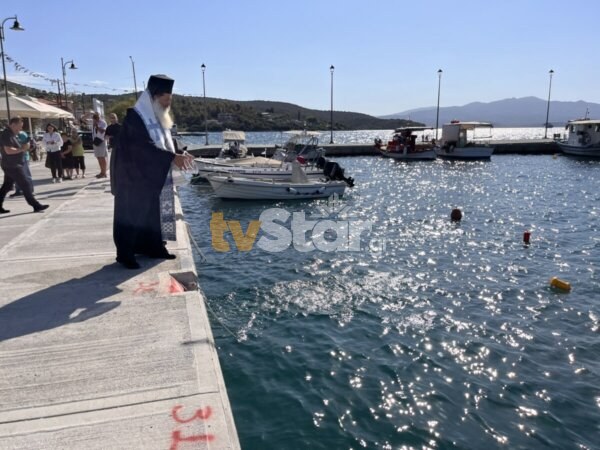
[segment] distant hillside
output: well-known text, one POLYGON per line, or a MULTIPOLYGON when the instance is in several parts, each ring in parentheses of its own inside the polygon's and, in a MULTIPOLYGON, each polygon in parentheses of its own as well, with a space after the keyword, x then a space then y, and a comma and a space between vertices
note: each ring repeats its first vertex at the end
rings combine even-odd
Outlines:
MULTIPOLYGON (((179 130, 205 131, 205 115, 208 117, 207 126, 210 131, 219 131, 227 128, 248 131, 267 131, 305 128, 309 130, 330 130, 330 111, 313 110, 289 103, 257 100, 253 101, 240 101, 212 98, 206 98, 206 109, 202 97, 174 95, 173 114, 179 130)), ((334 111, 334 130, 387 129, 420 124, 403 119, 384 119, 354 112, 334 111)), ((93 97, 105 103, 105 113, 115 112, 122 118, 125 110, 134 104, 134 94, 111 95, 107 94, 94 94, 93 97)), ((13 83, 8 81, 8 89, 13 93, 56 100, 57 92, 42 91, 13 83)), ((92 95, 79 95, 75 97, 75 109, 90 110, 92 95)))
MULTIPOLYGON (((524 97, 507 99, 486 103, 478 102, 470 103, 464 106, 440 107, 440 124, 446 123, 454 119, 465 121, 486 121, 491 122, 496 126, 517 126, 540 127, 544 125, 546 119, 547 101, 534 97, 524 97)), ((549 122, 554 125, 561 125, 572 119, 584 117, 587 108, 589 108, 589 118, 600 118, 600 104, 582 101, 572 102, 551 101, 550 108, 549 122)), ((414 109, 382 117, 387 119, 394 118, 408 119, 424 123, 428 125, 435 125, 436 119, 436 106, 431 107, 414 109)))

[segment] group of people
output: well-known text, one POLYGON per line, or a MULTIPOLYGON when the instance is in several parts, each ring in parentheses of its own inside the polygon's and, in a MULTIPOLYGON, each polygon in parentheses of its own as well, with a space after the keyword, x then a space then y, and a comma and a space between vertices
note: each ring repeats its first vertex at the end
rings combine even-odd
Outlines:
MULTIPOLYGON (((112 154, 110 163, 111 189, 114 199, 113 237, 116 248, 116 261, 129 269, 136 269, 140 266, 136 259, 136 253, 158 259, 172 259, 176 257, 166 250, 166 240, 175 240, 174 193, 170 168, 186 169, 193 164, 193 157, 179 147, 170 132, 173 125, 170 113, 174 80, 164 75, 151 75, 147 87, 133 107, 129 109, 121 126, 115 114, 110 116, 111 125, 107 125, 96 113, 93 118, 94 155, 98 158, 100 171, 96 178, 107 178, 108 148, 107 138, 111 140, 112 154)), ((15 183, 21 189, 26 200, 36 213, 49 207, 39 203, 33 195, 33 185, 25 173, 24 160, 25 145, 21 144, 18 137, 23 125, 22 118, 12 117, 8 126, 0 135, 1 166, 4 173, 4 182, 0 190, 0 213, 9 213, 3 207, 3 201, 15 183)), ((43 139, 46 149, 53 182, 61 182, 65 174, 69 179, 75 169, 77 176, 85 177, 85 163, 81 139, 76 132, 61 136, 53 125, 49 124, 43 139)))
MULTIPOLYGON (((70 135, 64 132, 59 134, 53 124, 49 123, 46 127, 42 142, 46 150, 47 158, 46 165, 51 171, 53 183, 80 177, 84 179, 86 170, 84 149, 82 139, 77 129, 72 129, 70 135)), ((100 171, 95 178, 107 178, 108 154, 109 143, 113 148, 116 143, 120 128, 116 114, 110 114, 111 125, 107 125, 98 113, 93 113, 93 129, 92 133, 94 154, 99 163, 100 171)))

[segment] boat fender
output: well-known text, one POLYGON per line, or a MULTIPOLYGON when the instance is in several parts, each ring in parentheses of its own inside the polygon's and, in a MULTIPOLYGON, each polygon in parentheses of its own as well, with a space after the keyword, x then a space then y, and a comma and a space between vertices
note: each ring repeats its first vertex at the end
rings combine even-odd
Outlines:
POLYGON ((231 178, 228 178, 227 181, 228 183, 232 183, 235 181, 231 178))
POLYGON ((550 286, 557 289, 564 291, 568 291, 567 292, 571 290, 571 286, 569 282, 560 279, 556 277, 552 277, 550 281, 550 286))
POLYGON ((296 194, 297 192, 297 190, 291 187, 288 187, 287 190, 288 192, 296 194))

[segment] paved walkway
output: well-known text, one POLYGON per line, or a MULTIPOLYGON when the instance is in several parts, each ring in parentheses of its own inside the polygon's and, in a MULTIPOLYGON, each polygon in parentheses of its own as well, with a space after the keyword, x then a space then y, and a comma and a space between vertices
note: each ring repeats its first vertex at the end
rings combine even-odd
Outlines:
POLYGON ((178 240, 168 248, 179 256, 170 262, 139 258, 142 269, 131 271, 116 264, 112 237, 112 199, 108 181, 94 179, 99 167, 92 156, 86 154, 90 177, 52 185, 48 169, 37 163, 32 165, 37 199, 51 207, 43 213, 33 213, 22 197, 6 200, 4 206, 12 212, 0 216, 0 449, 190 449, 195 448, 238 449, 239 443, 203 299, 195 287, 196 278, 191 250, 179 207, 178 240), (181 293, 180 284, 191 290, 181 293))

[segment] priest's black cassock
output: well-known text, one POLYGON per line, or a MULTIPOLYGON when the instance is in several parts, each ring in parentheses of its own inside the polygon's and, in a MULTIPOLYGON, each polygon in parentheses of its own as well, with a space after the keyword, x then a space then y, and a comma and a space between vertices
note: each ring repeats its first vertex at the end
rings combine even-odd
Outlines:
POLYGON ((118 143, 112 155, 111 164, 111 185, 115 200, 114 207, 113 237, 117 250, 117 261, 129 268, 139 268, 135 259, 135 253, 158 258, 164 258, 170 256, 165 248, 161 231, 161 220, 160 201, 161 191, 169 174, 175 153, 159 148, 153 140, 144 121, 135 108, 130 108, 123 122, 118 143))

